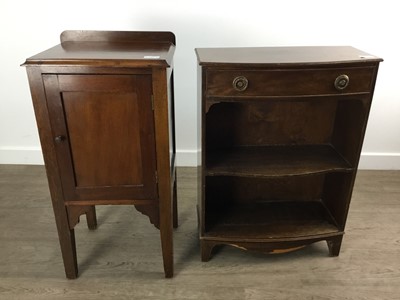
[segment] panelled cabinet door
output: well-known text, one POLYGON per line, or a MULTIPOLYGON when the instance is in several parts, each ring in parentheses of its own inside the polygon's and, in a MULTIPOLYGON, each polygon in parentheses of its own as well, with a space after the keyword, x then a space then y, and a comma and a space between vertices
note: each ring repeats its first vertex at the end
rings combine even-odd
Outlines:
POLYGON ((157 198, 154 128, 154 119, 151 101, 152 88, 150 75, 43 75, 46 96, 62 183, 65 201, 98 200, 153 199, 157 198))

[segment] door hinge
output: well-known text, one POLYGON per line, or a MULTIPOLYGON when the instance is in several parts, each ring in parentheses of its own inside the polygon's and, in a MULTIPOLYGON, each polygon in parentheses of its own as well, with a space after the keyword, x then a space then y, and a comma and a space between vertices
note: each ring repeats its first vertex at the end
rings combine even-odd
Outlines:
POLYGON ((155 179, 157 185, 158 183, 158 173, 159 172, 155 171, 155 179))
POLYGON ((151 95, 151 105, 153 112, 154 110, 154 97, 155 96, 151 95))

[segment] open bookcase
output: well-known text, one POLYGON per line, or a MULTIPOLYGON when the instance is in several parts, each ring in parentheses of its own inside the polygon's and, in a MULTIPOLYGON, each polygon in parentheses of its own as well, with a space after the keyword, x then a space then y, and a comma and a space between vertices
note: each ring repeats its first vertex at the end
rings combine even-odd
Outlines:
POLYGON ((213 247, 219 244, 227 244, 244 249, 271 252, 289 251, 317 241, 327 240, 331 256, 338 256, 340 249, 372 97, 378 66, 380 59, 371 56, 367 59, 360 59, 362 52, 350 47, 295 47, 278 50, 274 48, 255 48, 197 49, 199 64, 199 96, 201 129, 202 161, 200 176, 199 214, 202 261, 209 260, 213 247), (256 63, 254 55, 259 55, 261 63, 256 63), (299 61, 287 57, 299 56, 299 61), (349 53, 347 58, 343 54, 347 49, 349 53), (316 53, 314 62, 312 52, 316 53), (307 57, 310 61, 304 62, 307 57))

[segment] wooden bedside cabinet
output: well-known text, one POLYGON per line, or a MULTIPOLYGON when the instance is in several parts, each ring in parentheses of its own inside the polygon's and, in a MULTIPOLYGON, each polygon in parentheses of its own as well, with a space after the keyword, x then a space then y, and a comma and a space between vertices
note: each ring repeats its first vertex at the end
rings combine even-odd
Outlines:
POLYGON ((350 47, 275 47, 269 48, 222 48, 196 49, 198 61, 198 80, 201 157, 200 191, 198 207, 200 228, 201 256, 203 261, 209 261, 214 245, 225 244, 244 249, 266 252, 287 252, 321 240, 327 241, 330 255, 335 256, 339 254, 373 93, 380 59, 350 47))
POLYGON ((160 230, 165 277, 173 277, 173 226, 177 227, 174 113, 173 84, 173 57, 175 46, 175 37, 173 33, 167 32, 64 31, 61 35, 61 44, 49 49, 26 60, 25 64, 27 71, 49 184, 65 269, 67 278, 77 278, 78 271, 75 245, 74 228, 82 214, 86 214, 89 228, 96 228, 95 205, 134 205, 138 211, 148 216, 152 224, 160 230))

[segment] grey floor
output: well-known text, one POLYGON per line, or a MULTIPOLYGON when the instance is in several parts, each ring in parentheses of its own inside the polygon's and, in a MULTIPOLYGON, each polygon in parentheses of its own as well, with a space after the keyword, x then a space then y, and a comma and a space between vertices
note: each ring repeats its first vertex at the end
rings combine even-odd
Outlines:
POLYGON ((88 231, 84 217, 75 229, 76 233, 80 277, 74 281, 65 279, 54 219, 43 166, 24 166, 0 165, 0 299, 213 299, 352 299, 400 299, 400 171, 359 171, 356 183, 341 252, 339 257, 328 257, 327 243, 321 242, 292 253, 269 255, 248 252, 228 247, 221 248, 207 264, 200 261, 197 235, 196 202, 196 172, 194 168, 179 168, 178 175, 179 228, 174 233, 175 275, 174 279, 164 279, 162 265, 159 232, 148 222, 147 218, 130 206, 97 206, 99 228, 95 231, 88 231))

